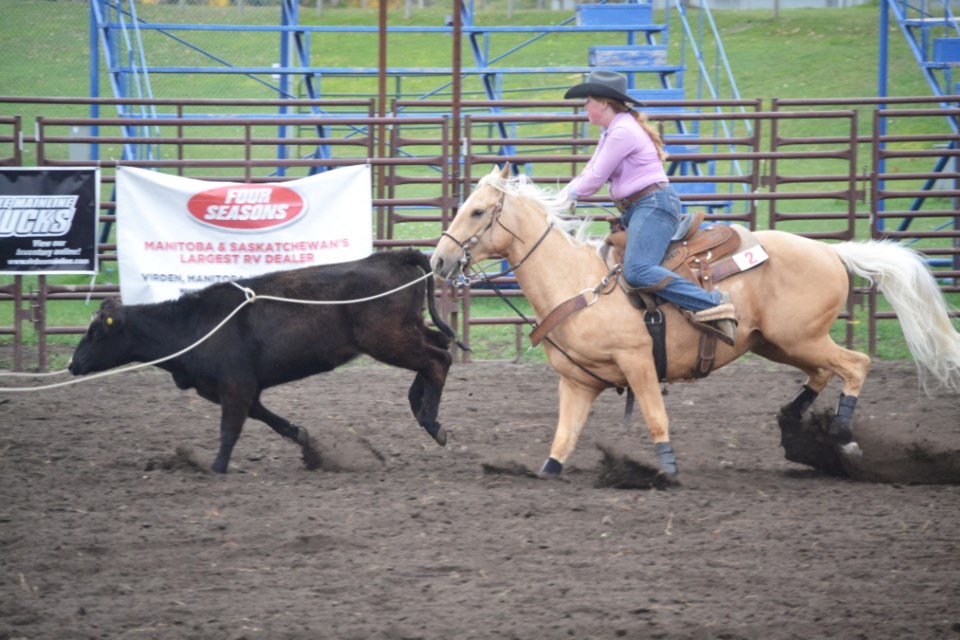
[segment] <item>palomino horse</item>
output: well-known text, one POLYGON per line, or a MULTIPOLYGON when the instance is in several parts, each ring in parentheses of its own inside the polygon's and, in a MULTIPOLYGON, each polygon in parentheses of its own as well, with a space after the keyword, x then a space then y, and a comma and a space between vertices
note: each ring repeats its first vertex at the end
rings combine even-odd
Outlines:
MULTIPOLYGON (((560 374, 558 423, 549 456, 540 472, 541 476, 558 476, 574 449, 593 402, 606 387, 629 387, 636 395, 662 471, 672 478, 678 471, 670 439, 667 416, 652 351, 652 338, 622 288, 607 284, 610 273, 594 243, 583 242, 570 235, 571 221, 560 218, 570 205, 539 189, 526 177, 509 178, 508 167, 494 168, 469 196, 438 243, 431 263, 437 278, 457 277, 472 263, 497 255, 507 260, 539 323, 560 305, 584 292, 590 303, 553 328, 544 343, 550 365, 560 374)), ((929 270, 915 252, 891 243, 874 241, 828 244, 772 229, 755 233, 769 257, 766 263, 723 280, 719 287, 730 294, 740 316, 735 346, 716 344, 715 369, 750 351, 773 361, 794 366, 807 374, 806 382, 797 398, 783 407, 784 414, 799 418, 834 375, 842 379, 843 387, 830 435, 843 456, 860 454, 852 434, 853 412, 871 362, 867 355, 840 347, 828 334, 849 296, 849 271, 876 283, 896 311, 925 391, 941 387, 960 391, 960 336, 950 320, 949 308, 929 270)), ((666 381, 692 379, 701 335, 672 304, 662 306, 668 331, 666 381)))

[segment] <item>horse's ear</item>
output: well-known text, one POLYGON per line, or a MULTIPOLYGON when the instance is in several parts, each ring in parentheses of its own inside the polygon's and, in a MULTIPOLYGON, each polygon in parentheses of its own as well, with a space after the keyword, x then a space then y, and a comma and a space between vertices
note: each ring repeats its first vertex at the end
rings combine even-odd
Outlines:
MULTIPOLYGON (((500 178, 504 180, 508 179, 510 174, 510 162, 505 162, 503 167, 500 172, 500 178)), ((496 171, 496 166, 493 170, 496 171)))

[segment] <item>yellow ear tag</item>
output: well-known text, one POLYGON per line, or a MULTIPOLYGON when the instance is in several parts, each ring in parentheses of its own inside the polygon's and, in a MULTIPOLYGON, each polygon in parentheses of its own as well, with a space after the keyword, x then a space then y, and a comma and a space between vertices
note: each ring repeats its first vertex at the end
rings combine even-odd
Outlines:
POLYGON ((105 321, 108 326, 113 324, 113 320, 112 317, 107 317, 105 321))

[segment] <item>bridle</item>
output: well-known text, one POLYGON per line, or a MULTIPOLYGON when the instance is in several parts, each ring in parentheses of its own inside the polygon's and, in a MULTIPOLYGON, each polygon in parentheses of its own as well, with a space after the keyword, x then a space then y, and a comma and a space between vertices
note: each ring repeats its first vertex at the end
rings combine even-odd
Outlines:
POLYGON ((498 225, 522 244, 526 244, 524 240, 503 224, 500 218, 503 208, 506 195, 506 191, 501 191, 500 197, 494 206, 490 220, 482 230, 462 242, 451 234, 443 230, 441 236, 449 238, 461 249, 462 254, 458 262, 460 269, 460 275, 451 283, 458 289, 467 287, 476 282, 486 282, 514 271, 524 264, 527 260, 542 243, 553 228, 553 222, 550 222, 545 230, 522 259, 514 265, 509 266, 498 273, 493 275, 485 274, 474 276, 465 276, 465 271, 472 261, 472 257, 469 247, 478 243, 480 238, 492 228, 494 224, 498 225))
MULTIPOLYGON (((467 287, 476 282, 486 282, 490 284, 494 292, 524 320, 530 325, 536 327, 536 323, 525 315, 521 310, 508 299, 492 281, 496 278, 518 269, 537 249, 553 228, 554 224, 550 222, 543 233, 519 262, 493 275, 483 274, 472 277, 465 276, 465 270, 471 261, 469 246, 479 242, 479 238, 489 231, 495 223, 521 242, 525 242, 501 222, 500 217, 504 204, 506 192, 501 190, 500 198, 494 206, 489 223, 478 233, 463 241, 444 231, 441 237, 447 237, 460 247, 463 254, 458 262, 460 266, 460 274, 451 284, 458 289, 467 287)), ((572 363, 587 374, 607 386, 616 388, 619 394, 623 392, 623 387, 596 374, 578 362, 559 345, 548 336, 543 339, 549 343, 572 363)), ((608 286, 612 279, 621 270, 619 265, 609 273, 593 291, 597 298, 608 286)), ((625 419, 626 423, 632 411, 632 394, 628 398, 628 407, 625 419)))

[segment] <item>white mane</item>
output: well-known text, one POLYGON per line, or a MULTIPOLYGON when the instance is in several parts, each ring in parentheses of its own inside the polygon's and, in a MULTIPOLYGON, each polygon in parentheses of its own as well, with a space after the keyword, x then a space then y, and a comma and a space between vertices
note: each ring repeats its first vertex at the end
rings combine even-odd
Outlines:
POLYGON ((511 196, 518 196, 532 201, 544 211, 547 221, 564 231, 567 236, 579 243, 588 243, 585 237, 592 220, 569 215, 573 201, 568 198, 565 191, 539 187, 527 176, 523 174, 506 179, 501 178, 498 174, 490 173, 479 181, 478 186, 488 185, 511 196))

